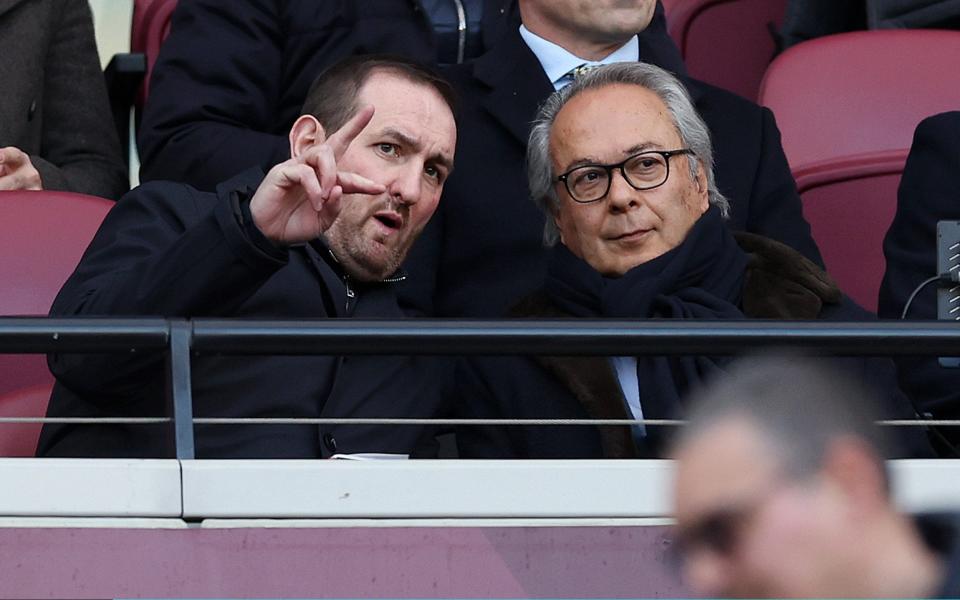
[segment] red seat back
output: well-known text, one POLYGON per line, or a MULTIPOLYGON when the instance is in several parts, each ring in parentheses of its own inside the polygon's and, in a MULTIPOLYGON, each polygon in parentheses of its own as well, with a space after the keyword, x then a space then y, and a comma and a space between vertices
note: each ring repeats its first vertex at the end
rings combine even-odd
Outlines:
POLYGON ((898 184, 917 124, 929 115, 960 107, 960 78, 953 76, 960 64, 960 32, 931 30, 881 30, 839 34, 804 42, 785 51, 771 64, 761 85, 760 102, 773 110, 782 134, 783 146, 800 191, 805 212, 828 269, 844 291, 865 307, 875 311, 880 283, 885 266, 881 243, 895 213, 898 184))
MULTIPOLYGON (((52 388, 52 384, 39 384, 0 394, 0 417, 41 417, 45 415, 52 388)), ((0 424, 0 457, 29 457, 34 456, 42 425, 37 423, 0 424)))
POLYGON ((162 44, 169 34, 171 17, 178 0, 135 0, 134 7, 131 34, 131 51, 142 53, 146 56, 146 71, 141 91, 138 97, 138 108, 142 108, 148 95, 151 74, 162 44))
POLYGON ((724 88, 750 99, 756 99, 763 74, 773 58, 776 49, 771 27, 778 28, 783 20, 787 0, 663 0, 669 33, 678 46, 690 73, 693 77, 724 88))
POLYGON ((802 196, 804 216, 810 224, 828 271, 848 295, 863 307, 875 312, 877 307, 877 297, 885 266, 882 243, 896 211, 898 187, 908 151, 890 151, 863 155, 842 160, 830 160, 808 166, 794 173, 802 196))
POLYGON ((931 115, 960 108, 960 78, 956 74, 960 59, 960 32, 932 30, 878 30, 839 34, 804 42, 788 49, 771 64, 761 85, 760 103, 772 109, 776 116, 788 161, 793 169, 828 159, 886 151, 898 151, 910 148, 915 129, 921 120, 931 115))
MULTIPOLYGON (((103 219, 114 203, 101 198, 64 192, 33 191, 11 192, 0 192, 0 282, 0 316, 46 315, 60 288, 73 271, 103 219)), ((49 384, 53 381, 42 355, 0 355, 0 394, 22 387, 37 384, 49 384)))

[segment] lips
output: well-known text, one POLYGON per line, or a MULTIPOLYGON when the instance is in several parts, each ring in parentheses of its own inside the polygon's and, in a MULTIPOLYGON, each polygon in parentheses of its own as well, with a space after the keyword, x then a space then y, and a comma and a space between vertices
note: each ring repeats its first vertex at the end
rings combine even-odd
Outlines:
POLYGON ((647 233, 651 231, 651 229, 641 228, 636 228, 620 234, 608 236, 608 239, 612 241, 636 241, 642 238, 647 233))
POLYGON ((404 218, 400 213, 389 210, 385 210, 376 213, 373 215, 376 220, 387 229, 392 231, 401 229, 404 224, 404 218))

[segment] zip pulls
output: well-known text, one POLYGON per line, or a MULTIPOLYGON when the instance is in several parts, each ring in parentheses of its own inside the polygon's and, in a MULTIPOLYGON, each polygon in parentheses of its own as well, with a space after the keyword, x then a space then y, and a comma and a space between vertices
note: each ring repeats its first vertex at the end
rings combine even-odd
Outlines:
POLYGON ((457 64, 464 63, 467 32, 467 16, 463 5, 462 0, 453 0, 456 7, 458 22, 458 37, 457 60, 457 64))

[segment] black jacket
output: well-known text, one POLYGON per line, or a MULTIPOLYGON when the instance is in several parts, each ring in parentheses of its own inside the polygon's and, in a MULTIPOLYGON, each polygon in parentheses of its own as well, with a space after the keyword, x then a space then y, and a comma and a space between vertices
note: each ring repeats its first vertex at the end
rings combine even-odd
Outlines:
MULTIPOLYGON (((147 184, 125 196, 111 212, 53 305, 52 315, 279 318, 401 317, 391 283, 353 285, 355 298, 348 298, 346 283, 326 249, 318 242, 268 254, 255 245, 235 214, 238 203, 254 192, 264 174, 249 172, 220 187, 217 194, 202 193, 180 184, 147 184)), ((429 361, 420 358, 368 356, 224 356, 196 356, 193 361, 194 415, 226 417, 432 417, 437 404, 428 378, 429 361)), ((165 416, 165 369, 161 355, 50 355, 49 363, 58 380, 47 411, 50 416, 165 416)), ((306 458, 328 456, 334 451, 410 453, 421 431, 418 427, 270 426, 207 426, 196 426, 196 449, 198 458, 306 458)), ((168 425, 48 425, 42 429, 39 456, 150 457, 171 456, 168 425)))
MULTIPOLYGON (((458 130, 457 167, 446 183, 441 204, 405 264, 412 277, 401 288, 401 301, 416 313, 443 316, 501 316, 515 301, 539 288, 546 270, 547 252, 542 243, 544 216, 529 199, 525 170, 525 155, 530 124, 539 106, 554 90, 537 59, 516 30, 506 32, 495 48, 471 64, 452 69, 450 76, 463 98, 458 130)), ((731 200, 731 227, 758 233, 786 243, 821 265, 822 260, 801 212, 800 199, 781 146, 780 137, 771 112, 733 94, 684 77, 696 105, 712 132, 718 187, 731 200)), ((659 10, 649 28, 639 35, 641 59, 683 75, 683 67, 678 52, 666 33, 663 17, 659 10)))
MULTIPOLYGON (((436 52, 431 25, 418 0, 244 0, 239 2, 218 0, 181 0, 172 16, 171 33, 162 47, 153 74, 138 141, 142 164, 141 181, 164 180, 180 181, 206 191, 246 168, 260 166, 264 171, 289 157, 287 133, 300 111, 310 85, 323 69, 350 55, 369 53, 393 53, 434 64, 436 52)), ((517 22, 516 10, 509 0, 486 0, 482 28, 484 46, 489 46, 506 24, 517 22)))
MULTIPOLYGON (((459 418, 501 419, 633 419, 614 370, 608 357, 506 357, 462 359, 456 369, 457 392, 454 413, 459 418)), ((748 254, 739 306, 746 318, 810 319, 854 321, 874 318, 847 298, 821 269, 788 247, 757 235, 737 234, 738 244, 748 254)), ((650 430, 651 436, 637 443, 626 426, 463 426, 457 430, 459 453, 464 458, 615 458, 658 457, 663 450, 664 430, 650 430)), ((914 416, 907 402, 896 386, 894 365, 888 359, 836 359, 838 365, 880 389, 888 390, 886 418, 909 418, 914 416)), ((682 401, 688 391, 708 380, 686 381, 680 361, 685 357, 669 359, 669 373, 662 373, 659 388, 673 387, 682 405, 656 406, 662 400, 643 396, 652 387, 650 382, 640 381, 641 403, 645 418, 683 418, 682 401)), ((512 316, 528 318, 569 318, 546 292, 538 292, 515 308, 512 316)), ((901 432, 907 456, 931 456, 931 450, 923 433, 911 427, 901 432)), ((690 279, 682 285, 698 286, 690 279)), ((651 315, 637 315, 641 321, 651 315)))
MULTIPOLYGON (((899 319, 909 295, 923 280, 937 274, 937 244, 936 229, 938 220, 960 220, 960 112, 949 112, 925 119, 917 128, 898 191, 898 205, 894 219, 884 241, 886 268, 879 295, 878 314, 881 318, 899 319)), ((960 370, 941 367, 936 357, 898 358, 901 385, 923 411, 939 419, 960 419, 960 370)), ((907 316, 911 319, 937 319, 937 284, 930 284, 915 297, 907 316)), ((940 431, 956 446, 960 441, 960 430, 948 426, 940 431)))

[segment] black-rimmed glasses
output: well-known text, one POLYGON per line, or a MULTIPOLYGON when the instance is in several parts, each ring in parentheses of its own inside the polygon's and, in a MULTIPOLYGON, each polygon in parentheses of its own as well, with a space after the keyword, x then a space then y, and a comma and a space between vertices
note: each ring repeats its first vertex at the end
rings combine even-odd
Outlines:
POLYGON ((646 151, 635 154, 616 164, 603 165, 595 164, 578 166, 557 177, 557 181, 564 183, 569 194, 578 203, 590 203, 603 199, 610 190, 613 170, 619 169, 625 181, 636 190, 649 190, 663 185, 669 177, 671 156, 693 154, 692 149, 684 148, 670 151, 646 151))

